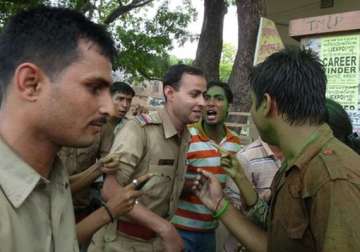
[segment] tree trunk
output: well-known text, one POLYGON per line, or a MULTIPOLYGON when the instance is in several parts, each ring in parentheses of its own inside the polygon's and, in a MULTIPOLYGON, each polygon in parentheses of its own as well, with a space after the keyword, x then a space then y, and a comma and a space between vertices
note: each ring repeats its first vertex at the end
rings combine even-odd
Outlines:
POLYGON ((209 80, 219 80, 219 67, 223 42, 223 26, 224 16, 227 11, 227 6, 224 0, 204 0, 204 17, 199 41, 195 61, 194 59, 193 65, 202 69, 209 80))
POLYGON ((253 59, 255 51, 257 34, 259 24, 261 16, 264 16, 265 12, 265 0, 236 0, 238 23, 238 48, 235 60, 229 80, 229 84, 234 94, 234 99, 232 109, 232 111, 239 111, 248 112, 251 105, 251 101, 249 89, 248 77, 253 63, 253 59))

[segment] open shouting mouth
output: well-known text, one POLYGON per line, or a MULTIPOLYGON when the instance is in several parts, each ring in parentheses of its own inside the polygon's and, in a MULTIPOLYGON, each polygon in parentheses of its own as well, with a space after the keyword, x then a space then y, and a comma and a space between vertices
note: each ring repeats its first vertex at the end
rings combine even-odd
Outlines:
POLYGON ((209 109, 206 114, 207 115, 207 119, 210 121, 216 120, 217 115, 217 111, 209 109))

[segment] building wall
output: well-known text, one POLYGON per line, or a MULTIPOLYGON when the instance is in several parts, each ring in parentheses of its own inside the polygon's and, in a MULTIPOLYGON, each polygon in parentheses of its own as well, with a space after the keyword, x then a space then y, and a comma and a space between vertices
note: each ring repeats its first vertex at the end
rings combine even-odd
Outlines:
POLYGON ((360 10, 360 0, 334 0, 334 7, 321 9, 320 6, 321 1, 307 0, 296 0, 298 1, 290 0, 266 0, 267 17, 273 20, 276 24, 281 37, 285 45, 298 45, 298 42, 288 36, 288 29, 289 21, 293 19, 316 16, 331 14, 356 10, 360 10))

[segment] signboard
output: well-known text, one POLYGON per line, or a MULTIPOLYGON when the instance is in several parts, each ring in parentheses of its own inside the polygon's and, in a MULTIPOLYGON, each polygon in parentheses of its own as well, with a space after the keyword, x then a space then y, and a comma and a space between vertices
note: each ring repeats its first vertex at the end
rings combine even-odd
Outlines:
POLYGON ((355 11, 341 13, 338 13, 330 15, 326 15, 314 17, 310 17, 292 20, 290 21, 289 28, 289 34, 291 37, 298 38, 311 35, 316 35, 328 33, 341 32, 347 31, 346 32, 358 30, 360 29, 360 11, 359 10, 355 11))
POLYGON ((256 46, 254 60, 253 64, 256 65, 262 62, 270 55, 284 48, 284 45, 278 32, 275 24, 272 20, 262 17, 261 17, 259 26, 256 46))
POLYGON ((359 95, 360 81, 360 33, 356 33, 354 34, 329 36, 310 38, 303 38, 301 42, 304 46, 317 52, 325 67, 328 81, 327 86, 326 96, 340 103, 351 117, 355 131, 360 132, 360 108, 359 103, 360 99, 359 95))

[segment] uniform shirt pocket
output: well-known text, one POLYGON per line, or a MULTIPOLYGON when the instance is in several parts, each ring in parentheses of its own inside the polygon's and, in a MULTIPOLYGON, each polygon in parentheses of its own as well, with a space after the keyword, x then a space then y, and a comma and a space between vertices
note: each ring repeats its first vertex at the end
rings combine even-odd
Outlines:
POLYGON ((289 238, 294 239, 302 239, 309 224, 309 220, 307 214, 305 206, 305 201, 302 197, 301 186, 299 183, 288 183, 287 188, 286 195, 287 193, 287 199, 283 206, 284 210, 284 214, 282 220, 282 224, 284 227, 289 238))

